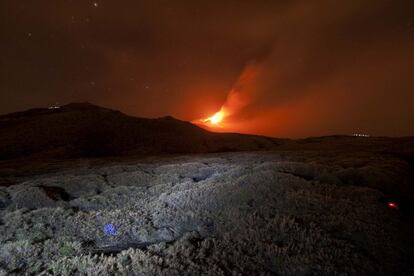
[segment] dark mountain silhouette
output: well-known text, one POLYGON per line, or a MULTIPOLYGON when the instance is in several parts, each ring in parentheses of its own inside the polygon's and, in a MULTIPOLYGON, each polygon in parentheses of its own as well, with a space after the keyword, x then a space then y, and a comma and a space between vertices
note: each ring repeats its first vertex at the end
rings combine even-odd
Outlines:
POLYGON ((230 133, 213 133, 187 122, 178 120, 170 116, 154 119, 139 118, 128 116, 120 112, 86 103, 73 103, 55 109, 39 108, 0 116, 0 142, 2 146, 0 150, 0 159, 10 159, 19 157, 40 156, 66 158, 89 157, 161 154, 198 153, 271 149, 277 147, 283 140, 259 136, 230 133))

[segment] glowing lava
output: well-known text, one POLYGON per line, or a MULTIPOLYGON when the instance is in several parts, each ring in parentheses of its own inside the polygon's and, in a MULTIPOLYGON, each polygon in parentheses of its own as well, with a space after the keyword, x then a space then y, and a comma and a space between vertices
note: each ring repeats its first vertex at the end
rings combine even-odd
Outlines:
POLYGON ((224 112, 221 109, 220 111, 216 113, 212 116, 208 118, 200 120, 204 123, 211 123, 211 124, 216 126, 220 126, 220 124, 225 116, 224 112))

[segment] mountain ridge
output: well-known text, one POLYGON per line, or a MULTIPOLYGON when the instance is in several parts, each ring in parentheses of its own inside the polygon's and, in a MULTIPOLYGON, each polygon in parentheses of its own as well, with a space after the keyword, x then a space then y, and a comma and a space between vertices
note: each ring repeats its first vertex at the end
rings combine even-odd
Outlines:
POLYGON ((256 150, 270 150, 279 145, 284 140, 269 137, 232 133, 214 133, 187 122, 168 116, 153 119, 129 116, 119 111, 106 108, 87 103, 72 103, 61 107, 41 108, 36 108, 25 111, 7 114, 0 116, 0 143, 4 146, 0 150, 0 160, 37 155, 63 158, 76 157, 124 156, 142 154, 147 155, 158 154, 204 153, 215 152, 256 150))

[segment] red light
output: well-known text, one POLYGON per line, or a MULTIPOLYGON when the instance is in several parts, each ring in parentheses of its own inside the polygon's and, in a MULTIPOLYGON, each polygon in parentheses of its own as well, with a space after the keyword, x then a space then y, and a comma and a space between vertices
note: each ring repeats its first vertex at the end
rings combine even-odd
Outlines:
POLYGON ((388 205, 388 207, 395 209, 399 209, 398 205, 397 204, 393 202, 389 202, 388 205))

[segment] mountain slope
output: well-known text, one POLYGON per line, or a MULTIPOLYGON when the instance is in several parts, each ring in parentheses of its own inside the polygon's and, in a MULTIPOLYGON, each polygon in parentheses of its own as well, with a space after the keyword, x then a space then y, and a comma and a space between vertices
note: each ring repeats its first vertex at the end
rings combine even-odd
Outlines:
POLYGON ((192 124, 169 117, 153 119, 130 117, 120 112, 100 107, 87 103, 76 103, 63 106, 58 109, 47 109, 41 108, 0 116, 0 142, 2 146, 0 150, 0 159, 8 159, 35 155, 59 157, 63 158, 74 157, 116 156, 120 155, 192 153, 272 149, 279 145, 283 140, 251 135, 215 133, 207 131, 192 124))

